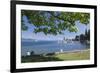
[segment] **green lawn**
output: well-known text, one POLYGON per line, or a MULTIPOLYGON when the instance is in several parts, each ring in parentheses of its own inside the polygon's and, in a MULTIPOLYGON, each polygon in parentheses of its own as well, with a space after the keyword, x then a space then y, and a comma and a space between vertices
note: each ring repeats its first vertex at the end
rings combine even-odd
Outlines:
POLYGON ((55 55, 55 57, 60 59, 63 60, 83 60, 90 59, 90 50, 86 50, 88 51, 78 52, 67 53, 59 54, 55 55))
POLYGON ((87 51, 75 52, 71 52, 63 53, 52 55, 46 56, 40 55, 26 56, 22 57, 21 63, 22 61, 22 63, 29 62, 41 62, 54 61, 62 61, 75 60, 86 60, 90 59, 90 50, 85 50, 87 51))

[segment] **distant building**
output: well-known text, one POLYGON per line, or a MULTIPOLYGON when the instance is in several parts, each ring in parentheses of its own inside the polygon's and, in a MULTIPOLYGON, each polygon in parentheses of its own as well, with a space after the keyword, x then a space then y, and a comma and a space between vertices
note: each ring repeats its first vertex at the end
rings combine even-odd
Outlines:
POLYGON ((72 39, 70 38, 68 38, 64 37, 63 42, 64 43, 72 43, 72 39))

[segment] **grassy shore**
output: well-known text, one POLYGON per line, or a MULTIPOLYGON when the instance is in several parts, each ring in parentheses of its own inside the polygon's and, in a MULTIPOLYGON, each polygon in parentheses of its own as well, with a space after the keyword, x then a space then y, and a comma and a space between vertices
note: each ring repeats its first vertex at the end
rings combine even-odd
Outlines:
POLYGON ((83 60, 90 59, 90 50, 86 50, 84 51, 78 51, 66 53, 58 54, 54 56, 56 57, 63 60, 83 60))
POLYGON ((54 61, 63 61, 76 60, 86 60, 90 59, 90 50, 89 49, 82 51, 78 51, 66 52, 52 55, 47 56, 49 55, 44 56, 42 55, 37 55, 27 56, 23 56, 21 61, 22 63, 29 62, 41 62, 54 61))

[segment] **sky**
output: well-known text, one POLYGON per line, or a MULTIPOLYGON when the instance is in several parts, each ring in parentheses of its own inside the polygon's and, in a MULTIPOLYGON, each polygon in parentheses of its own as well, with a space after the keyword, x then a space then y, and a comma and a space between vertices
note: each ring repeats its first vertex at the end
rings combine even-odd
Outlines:
POLYGON ((22 39, 30 39, 43 40, 60 40, 64 39, 64 37, 72 39, 73 37, 74 39, 76 35, 79 35, 83 33, 84 34, 86 29, 90 29, 90 24, 87 25, 87 26, 84 24, 79 23, 78 21, 75 23, 78 28, 78 32, 70 32, 66 30, 65 32, 64 30, 64 34, 60 34, 55 36, 56 35, 52 35, 50 34, 46 35, 42 32, 37 33, 37 34, 32 31, 34 31, 34 27, 33 24, 28 23, 28 20, 26 16, 24 16, 23 19, 26 26, 28 26, 28 30, 26 31, 21 30, 23 31, 21 31, 22 35, 21 34, 22 39))

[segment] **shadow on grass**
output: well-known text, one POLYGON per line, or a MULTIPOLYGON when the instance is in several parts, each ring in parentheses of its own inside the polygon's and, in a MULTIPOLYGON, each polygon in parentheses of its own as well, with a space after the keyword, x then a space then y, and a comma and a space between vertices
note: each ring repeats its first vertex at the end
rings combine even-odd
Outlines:
POLYGON ((23 56, 21 57, 21 61, 22 63, 31 62, 42 62, 55 61, 64 61, 60 59, 52 56, 45 56, 37 55, 33 55, 31 56, 23 56))

